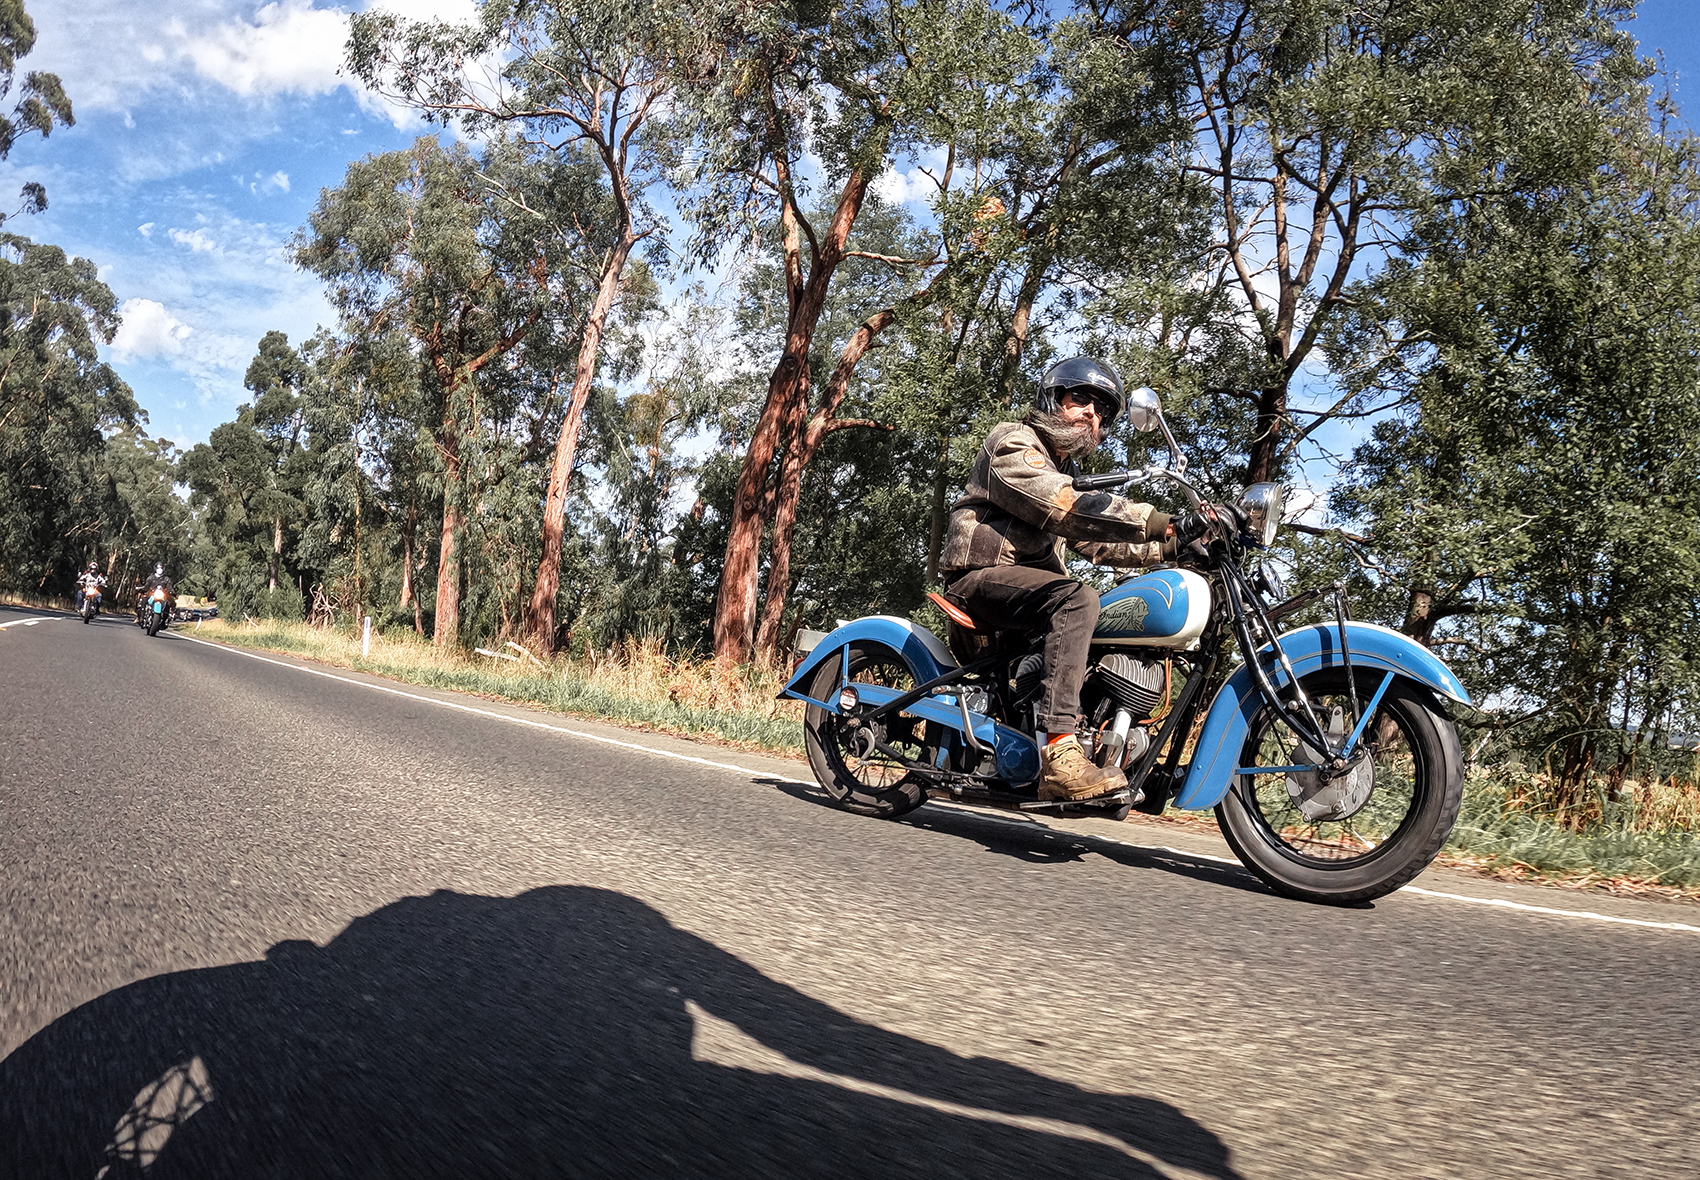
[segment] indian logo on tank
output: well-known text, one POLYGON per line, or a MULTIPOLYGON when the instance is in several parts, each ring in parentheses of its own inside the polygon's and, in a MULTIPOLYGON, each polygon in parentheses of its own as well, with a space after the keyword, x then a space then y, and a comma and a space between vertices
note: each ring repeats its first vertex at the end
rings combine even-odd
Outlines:
POLYGON ((1149 609, 1146 599, 1138 594, 1131 594, 1104 608, 1100 616, 1097 630, 1102 632, 1140 634, 1144 632, 1149 609))

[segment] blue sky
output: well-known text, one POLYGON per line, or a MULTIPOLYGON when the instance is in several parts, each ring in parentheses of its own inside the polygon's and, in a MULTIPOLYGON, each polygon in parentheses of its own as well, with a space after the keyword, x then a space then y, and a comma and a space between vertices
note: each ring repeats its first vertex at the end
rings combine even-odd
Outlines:
MULTIPOLYGON (((9 219, 7 229, 93 259, 125 310, 125 324, 107 357, 134 389, 150 420, 150 432, 186 445, 203 439, 248 397, 240 381, 260 335, 275 327, 297 342, 334 319, 317 282, 289 265, 286 248, 323 188, 338 185, 348 162, 369 153, 402 147, 425 130, 416 120, 355 89, 338 73, 347 13, 362 6, 280 0, 262 5, 234 0, 27 0, 39 32, 36 48, 19 69, 58 72, 76 108, 77 126, 56 131, 50 140, 26 139, 0 167, 0 193, 14 194, 26 179, 45 183, 51 207, 41 216, 9 219)), ((1700 20, 1693 0, 1645 0, 1632 27, 1647 54, 1659 48, 1678 77, 1678 100, 1700 89, 1700 20)), ((377 0, 377 5, 412 16, 467 17, 472 0, 377 0)))

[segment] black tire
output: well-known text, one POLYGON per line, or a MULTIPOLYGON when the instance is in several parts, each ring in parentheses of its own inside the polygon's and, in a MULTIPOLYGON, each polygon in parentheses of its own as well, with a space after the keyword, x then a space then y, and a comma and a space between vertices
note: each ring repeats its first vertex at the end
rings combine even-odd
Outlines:
POLYGON ((82 611, 82 620, 85 625, 90 622, 93 614, 92 610, 85 606, 82 611))
POLYGON ((149 637, 155 637, 163 624, 164 616, 163 612, 152 614, 147 625, 147 633, 149 637))
MULTIPOLYGON (((1463 760, 1456 730, 1425 687, 1397 678, 1388 688, 1359 744, 1370 743, 1374 781, 1366 799, 1342 819, 1308 819, 1299 809, 1299 779, 1284 774, 1238 775, 1216 812, 1224 836, 1244 865, 1274 890, 1288 897, 1327 904, 1356 904, 1384 896, 1414 879, 1437 855, 1456 821, 1462 796, 1463 760)), ((1267 705, 1253 717, 1241 755, 1240 766, 1279 766, 1307 762, 1290 731, 1267 705)), ((1345 674, 1340 670, 1326 670, 1302 678, 1303 687, 1325 719, 1337 704, 1351 717, 1345 674)), ((1385 674, 1361 669, 1357 673, 1357 698, 1366 707, 1385 674)))
MULTIPOLYGON (((892 765, 860 761, 847 747, 849 732, 837 714, 809 704, 805 710, 805 748, 815 776, 835 804, 846 811, 883 818, 895 818, 912 811, 927 800, 924 782, 892 765)), ((848 648, 850 679, 911 689, 918 683, 900 655, 885 645, 866 643, 848 648)), ((835 653, 820 665, 807 692, 817 700, 834 701, 840 689, 841 657, 835 653)), ((919 760, 926 747, 913 738, 913 728, 926 728, 924 723, 916 722, 909 735, 886 736, 888 743, 919 760)))

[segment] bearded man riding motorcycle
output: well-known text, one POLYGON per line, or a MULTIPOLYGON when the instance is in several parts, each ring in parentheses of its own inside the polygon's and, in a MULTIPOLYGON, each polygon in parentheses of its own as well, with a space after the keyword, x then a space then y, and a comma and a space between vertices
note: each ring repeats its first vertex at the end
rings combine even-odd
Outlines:
POLYGON ((1099 616, 1098 592, 1068 575, 1062 556, 1065 545, 1092 563, 1123 567, 1152 565, 1170 557, 1205 530, 1205 522, 1194 513, 1174 520, 1152 506, 1105 492, 1075 492, 1076 460, 1094 452, 1126 405, 1121 381, 1109 364, 1079 356, 1051 367, 1040 380, 1036 407, 1019 422, 1002 422, 991 430, 971 469, 965 495, 954 503, 940 561, 945 597, 982 626, 1044 635, 1042 689, 1036 720, 1041 748, 1040 797, 1050 799, 1088 799, 1114 793, 1127 785, 1121 770, 1092 764, 1075 734, 1080 721, 1080 693, 1090 641, 1099 616))

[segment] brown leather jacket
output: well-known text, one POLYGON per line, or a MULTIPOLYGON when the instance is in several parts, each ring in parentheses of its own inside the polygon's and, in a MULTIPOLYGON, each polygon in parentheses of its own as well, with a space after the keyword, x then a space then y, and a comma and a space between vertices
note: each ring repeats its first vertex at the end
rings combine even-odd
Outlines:
POLYGON ((1107 492, 1076 492, 1071 485, 1078 468, 1071 460, 1059 463, 1034 428, 1025 422, 1000 423, 989 434, 971 469, 965 495, 954 503, 939 565, 947 580, 961 571, 1001 565, 1028 565, 1065 573, 1062 552, 1065 545, 1092 563, 1116 566, 1152 565, 1164 558, 1162 539, 1169 526, 1168 514, 1107 492))

